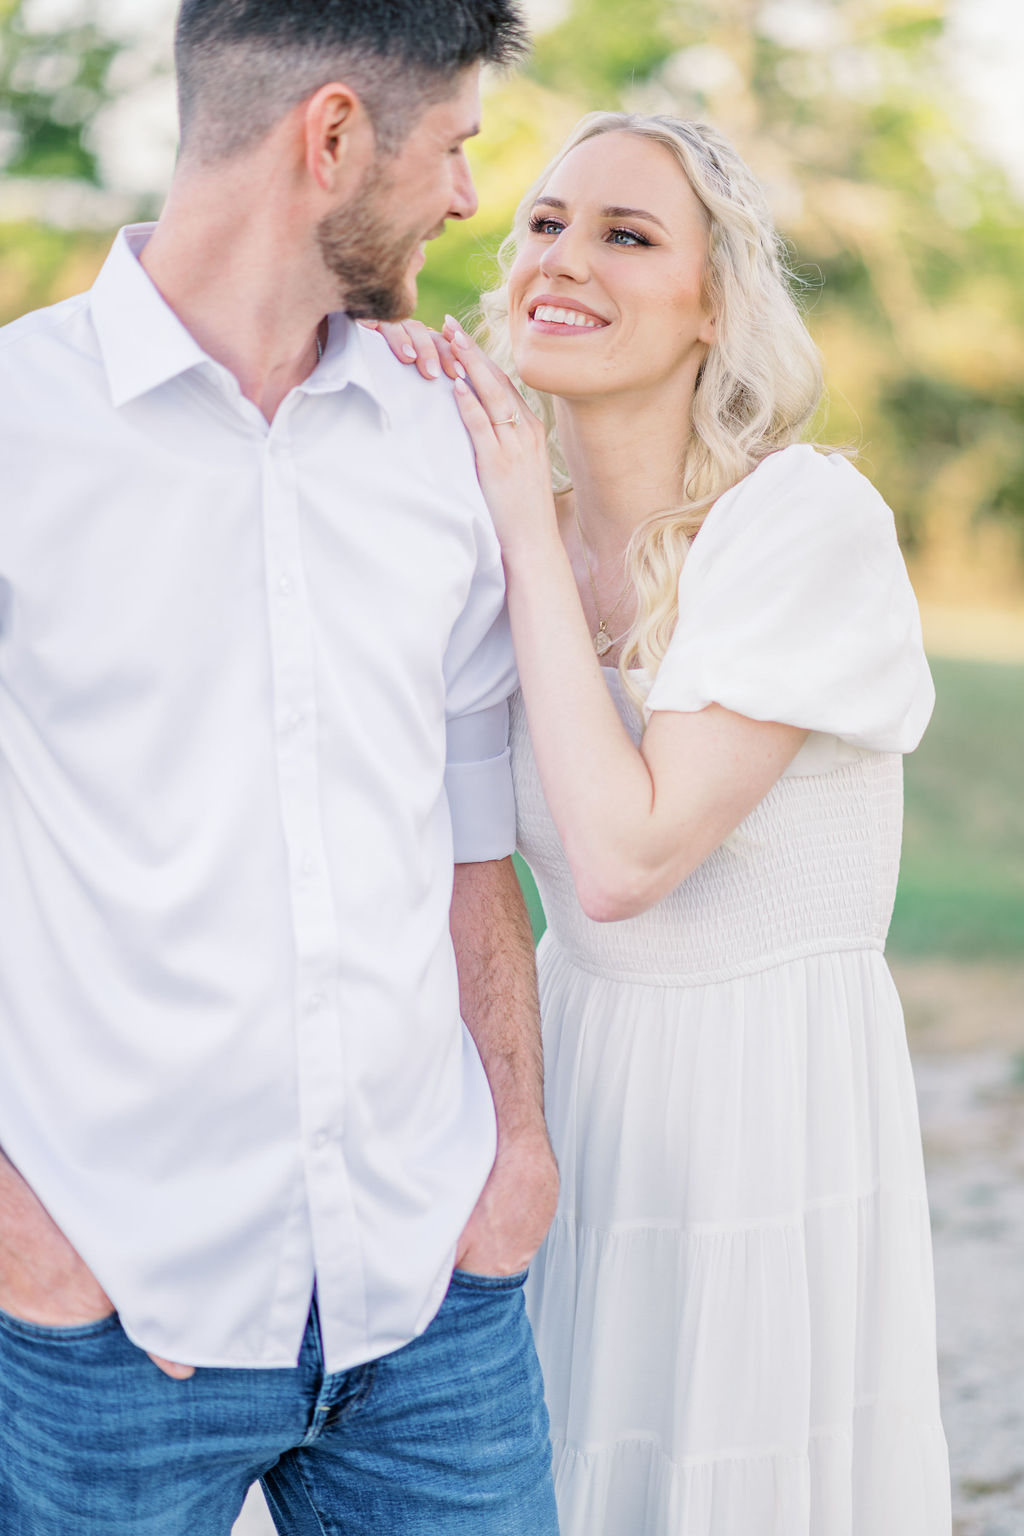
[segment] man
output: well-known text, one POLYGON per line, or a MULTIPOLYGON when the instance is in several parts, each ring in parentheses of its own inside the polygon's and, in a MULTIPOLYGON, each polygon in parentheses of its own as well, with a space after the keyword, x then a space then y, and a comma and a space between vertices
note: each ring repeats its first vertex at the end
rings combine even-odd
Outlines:
POLYGON ((0 1187, 0 1533, 9 1536, 226 1536, 251 1481, 260 1475, 281 1531, 490 1536, 555 1532, 543 1399, 519 1284, 553 1214, 556 1176, 543 1124, 531 942, 513 871, 506 698, 513 681, 499 555, 451 397, 410 375, 349 318, 408 314, 425 241, 476 207, 462 145, 478 129, 478 69, 521 52, 524 32, 510 0, 185 0, 176 35, 183 148, 160 224, 122 231, 92 292, 18 322, 0 336, 0 400, 4 493, 0 538, 0 1187))

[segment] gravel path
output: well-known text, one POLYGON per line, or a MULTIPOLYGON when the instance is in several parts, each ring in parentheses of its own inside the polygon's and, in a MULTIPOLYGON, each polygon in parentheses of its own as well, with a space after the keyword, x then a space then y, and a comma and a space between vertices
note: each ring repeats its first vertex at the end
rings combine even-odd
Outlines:
MULTIPOLYGON (((938 962, 893 965, 904 1001, 915 1067, 933 1218, 941 1384, 953 1482, 954 1536, 1024 1536, 1024 967, 960 966, 938 962)), ((253 1491, 233 1536, 273 1536, 273 1527, 257 1489, 253 1491)))
POLYGON ((927 1166, 934 1241, 941 1387, 952 1474, 955 1536, 1024 1536, 1024 968, 960 967, 936 964, 894 968, 904 997, 913 1052, 927 1166))

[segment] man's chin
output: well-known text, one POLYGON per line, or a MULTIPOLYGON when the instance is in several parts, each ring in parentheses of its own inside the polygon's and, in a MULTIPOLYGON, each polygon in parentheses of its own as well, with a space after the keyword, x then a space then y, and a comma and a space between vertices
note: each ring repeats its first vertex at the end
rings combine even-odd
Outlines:
POLYGON ((390 289, 368 290, 357 295, 351 295, 343 307, 350 318, 358 320, 363 319, 390 322, 403 320, 412 316, 417 306, 418 292, 415 278, 410 276, 401 289, 390 289))

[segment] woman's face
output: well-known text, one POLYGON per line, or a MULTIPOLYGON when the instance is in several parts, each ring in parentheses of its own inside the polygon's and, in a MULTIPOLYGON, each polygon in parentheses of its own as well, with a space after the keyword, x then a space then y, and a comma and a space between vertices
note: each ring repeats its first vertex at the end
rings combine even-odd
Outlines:
POLYGON ((532 208, 530 226, 510 273, 508 285, 511 337, 517 369, 524 383, 562 398, 579 399, 648 390, 673 383, 691 387, 713 336, 713 322, 702 305, 702 279, 708 240, 707 217, 673 154, 664 146, 623 129, 589 138, 570 152, 555 170, 532 208))

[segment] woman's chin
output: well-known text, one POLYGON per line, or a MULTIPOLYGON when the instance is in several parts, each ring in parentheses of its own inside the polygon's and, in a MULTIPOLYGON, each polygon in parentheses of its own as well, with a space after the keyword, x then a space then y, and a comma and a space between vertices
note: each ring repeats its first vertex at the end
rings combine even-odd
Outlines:
POLYGON ((516 371, 523 384, 527 387, 541 393, 559 397, 577 397, 594 393, 594 382, 592 374, 580 364, 567 359, 561 360, 541 358, 528 352, 524 356, 515 358, 516 371))

